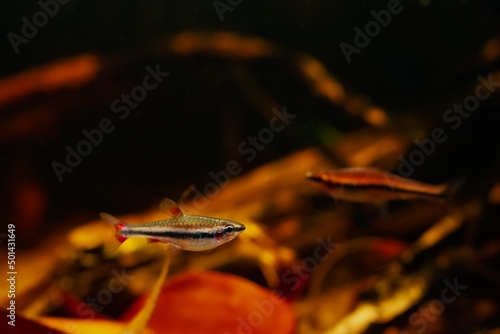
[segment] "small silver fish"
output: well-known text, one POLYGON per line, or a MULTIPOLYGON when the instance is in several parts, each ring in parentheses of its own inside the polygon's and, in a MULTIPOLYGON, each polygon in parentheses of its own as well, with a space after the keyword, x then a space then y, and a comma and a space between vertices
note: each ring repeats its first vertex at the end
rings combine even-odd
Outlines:
POLYGON ((162 220, 140 224, 128 224, 106 213, 100 213, 101 218, 114 226, 115 230, 115 235, 105 244, 105 251, 110 253, 115 251, 128 237, 143 237, 147 238, 152 242, 161 242, 169 244, 175 248, 192 251, 200 251, 209 250, 221 245, 233 239, 247 228, 242 224, 234 221, 204 216, 190 215, 184 214, 176 203, 168 198, 164 198, 160 204, 160 208, 169 218, 162 220))

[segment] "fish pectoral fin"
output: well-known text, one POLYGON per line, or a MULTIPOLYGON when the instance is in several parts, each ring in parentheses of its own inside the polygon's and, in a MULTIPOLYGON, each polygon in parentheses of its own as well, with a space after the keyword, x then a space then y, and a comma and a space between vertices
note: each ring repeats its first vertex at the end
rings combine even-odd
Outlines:
POLYGON ((161 202, 159 207, 161 211, 165 214, 170 217, 181 215, 183 214, 181 210, 177 204, 172 200, 168 198, 164 198, 161 202))
POLYGON ((183 249, 179 246, 174 244, 168 243, 164 244, 167 246, 167 250, 173 252, 173 251, 177 251, 183 249))

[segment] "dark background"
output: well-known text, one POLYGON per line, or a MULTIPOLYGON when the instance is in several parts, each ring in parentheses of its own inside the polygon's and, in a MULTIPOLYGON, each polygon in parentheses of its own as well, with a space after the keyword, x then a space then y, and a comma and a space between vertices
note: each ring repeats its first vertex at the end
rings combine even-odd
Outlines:
MULTIPOLYGON (((185 30, 227 30, 260 36, 292 49, 305 51, 317 57, 346 84, 368 95, 378 103, 388 106, 405 107, 409 101, 427 101, 484 70, 484 66, 478 58, 478 52, 487 40, 499 33, 500 5, 497 1, 432 1, 427 5, 422 5, 425 1, 401 1, 402 13, 393 16, 389 25, 358 55, 353 55, 353 61, 348 65, 340 51, 339 43, 343 41, 353 44, 354 26, 362 27, 372 19, 369 11, 386 9, 388 1, 297 1, 293 2, 277 1, 262 3, 243 1, 231 11, 224 12, 224 22, 221 22, 211 1, 87 1, 71 0, 65 5, 60 5, 59 13, 49 21, 27 45, 21 45, 19 54, 15 54, 7 38, 2 38, 2 59, 1 74, 6 75, 56 59, 89 52, 106 53, 132 49, 152 43, 174 32, 185 30)), ((35 2, 3 1, 0 8, 0 25, 3 37, 9 32, 19 33, 22 25, 21 19, 24 15, 29 18, 41 7, 35 2)))
MULTIPOLYGON (((141 82, 145 66, 158 64, 171 75, 125 120, 120 121, 109 111, 116 94, 98 96, 94 93, 104 87, 95 82, 89 93, 78 92, 63 127, 4 143, 0 146, 1 197, 4 222, 18 224, 28 246, 42 230, 58 228, 62 219, 69 218, 76 223, 95 218, 97 212, 104 210, 118 214, 149 207, 163 196, 176 197, 190 184, 201 185, 207 182, 208 172, 221 170, 230 159, 239 160, 245 171, 304 147, 321 144, 318 134, 320 125, 326 123, 343 132, 367 125, 361 120, 344 114, 310 92, 285 61, 260 59, 248 61, 226 59, 205 55, 184 58, 176 56, 162 57, 148 53, 148 48, 181 31, 227 31, 261 37, 291 53, 305 52, 319 59, 348 90, 362 94, 374 104, 385 108, 396 124, 395 128, 412 141, 415 132, 425 133, 438 125, 443 127, 442 114, 454 102, 461 102, 469 90, 477 85, 477 77, 498 69, 499 60, 484 60, 481 55, 486 42, 499 35, 500 3, 493 1, 402 1, 403 11, 391 18, 391 23, 348 63, 339 48, 341 42, 353 43, 355 25, 363 28, 372 18, 369 11, 387 9, 387 1, 355 2, 350 1, 242 2, 220 20, 211 1, 72 1, 60 6, 58 14, 15 54, 6 36, 10 31, 20 35, 23 15, 30 19, 40 8, 36 2, 3 1, 0 5, 1 57, 0 75, 6 77, 43 64, 86 53, 98 54, 109 59, 134 59, 112 69, 109 74, 115 92, 129 92, 131 87, 141 82), (298 114, 297 120, 281 134, 252 162, 245 162, 236 150, 238 143, 268 124, 268 119, 258 114, 251 98, 241 92, 241 87, 234 84, 241 78, 251 77, 259 88, 273 98, 273 107, 287 106, 290 112, 298 114), (52 161, 64 161, 66 144, 74 147, 82 139, 81 130, 95 128, 103 117, 111 117, 118 127, 70 174, 65 174, 64 181, 59 183, 51 167, 52 161), (41 208, 31 209, 29 197, 43 198, 41 208), (26 218, 24 211, 36 210, 35 218, 26 218), (78 99, 89 102, 84 108, 78 99)), ((444 182, 465 175, 470 179, 496 168, 498 161, 498 98, 492 98, 481 105, 481 110, 456 132, 449 132, 450 138, 413 176, 427 181, 444 182)), ((3 113, 12 116, 17 111, 15 106, 3 113)))

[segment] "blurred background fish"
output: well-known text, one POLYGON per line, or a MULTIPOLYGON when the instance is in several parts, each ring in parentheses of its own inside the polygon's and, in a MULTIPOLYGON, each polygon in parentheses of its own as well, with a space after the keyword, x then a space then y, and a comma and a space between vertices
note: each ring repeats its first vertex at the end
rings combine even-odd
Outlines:
POLYGON ((392 200, 411 200, 416 199, 441 200, 445 198, 449 189, 448 185, 434 185, 416 181, 398 176, 386 171, 382 171, 375 168, 347 168, 317 172, 307 172, 306 177, 311 180, 320 183, 327 192, 332 196, 337 199, 356 202, 380 202, 392 200))

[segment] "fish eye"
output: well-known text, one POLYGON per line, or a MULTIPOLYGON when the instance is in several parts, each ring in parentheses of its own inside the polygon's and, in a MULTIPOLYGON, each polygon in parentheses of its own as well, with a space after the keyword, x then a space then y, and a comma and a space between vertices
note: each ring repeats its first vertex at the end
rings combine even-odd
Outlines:
POLYGON ((234 225, 226 225, 224 229, 224 232, 227 233, 232 233, 236 230, 235 229, 234 225))

